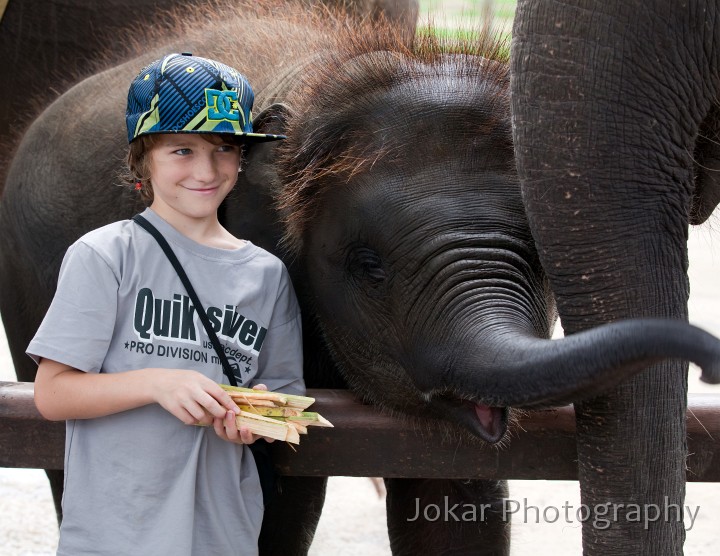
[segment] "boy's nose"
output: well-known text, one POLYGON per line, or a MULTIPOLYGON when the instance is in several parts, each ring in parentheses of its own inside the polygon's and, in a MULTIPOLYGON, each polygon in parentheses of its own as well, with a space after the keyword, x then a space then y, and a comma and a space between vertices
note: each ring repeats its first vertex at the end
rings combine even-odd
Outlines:
POLYGON ((205 182, 213 180, 217 174, 217 164, 212 155, 206 155, 197 158, 194 167, 194 176, 197 180, 205 182))

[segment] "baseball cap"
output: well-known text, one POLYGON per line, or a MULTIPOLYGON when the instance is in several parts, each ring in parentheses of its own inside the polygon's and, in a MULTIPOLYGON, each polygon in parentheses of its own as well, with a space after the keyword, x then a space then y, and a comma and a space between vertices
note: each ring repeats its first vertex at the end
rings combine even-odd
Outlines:
POLYGON ((151 63, 140 71, 131 84, 128 94, 126 117, 129 144, 141 135, 161 133, 202 133, 227 134, 246 138, 250 142, 260 142, 286 139, 284 135, 253 133, 251 109, 254 101, 254 94, 248 80, 235 69, 219 62, 185 53, 173 53, 151 63))

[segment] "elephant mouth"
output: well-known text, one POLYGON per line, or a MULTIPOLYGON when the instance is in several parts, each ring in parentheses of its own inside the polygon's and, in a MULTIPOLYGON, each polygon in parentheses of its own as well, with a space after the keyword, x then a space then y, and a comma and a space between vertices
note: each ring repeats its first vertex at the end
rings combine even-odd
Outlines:
POLYGON ((433 399, 433 405, 436 405, 436 409, 442 417, 462 426, 474 435, 491 444, 496 444, 504 437, 507 430, 509 411, 507 407, 493 407, 468 400, 463 400, 442 396, 433 399))

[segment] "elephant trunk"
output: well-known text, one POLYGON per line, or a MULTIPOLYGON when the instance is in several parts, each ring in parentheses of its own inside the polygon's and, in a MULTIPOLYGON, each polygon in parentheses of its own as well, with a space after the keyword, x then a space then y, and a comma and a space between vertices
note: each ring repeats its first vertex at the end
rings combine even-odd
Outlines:
MULTIPOLYGON (((559 340, 550 340, 532 335, 527 328, 512 331, 500 326, 485 330, 473 338, 468 336, 438 357, 436 351, 417 353, 424 362, 407 367, 415 370, 413 381, 425 398, 424 413, 459 424, 475 435, 490 443, 496 443, 504 437, 508 420, 508 408, 539 408, 563 405, 593 398, 628 380, 635 374, 651 365, 667 359, 689 360, 701 367, 703 380, 709 383, 720 383, 720 340, 704 331, 681 320, 653 318, 618 321, 580 332, 559 340), (437 369, 444 369, 439 377, 437 369)), ((661 383, 664 377, 658 376, 653 379, 661 383)))
POLYGON ((486 346, 460 350, 464 355, 464 360, 455 364, 452 376, 448 376, 446 385, 460 392, 472 392, 474 402, 490 407, 503 407, 534 408, 560 405, 575 402, 609 389, 652 364, 663 359, 679 359, 692 361, 703 369, 702 379, 709 383, 720 383, 720 341, 706 332, 682 321, 669 319, 633 319, 607 324, 557 340, 534 338, 527 335, 512 338, 505 334, 493 339, 490 333, 482 340, 486 346), (488 358, 481 354, 486 351, 488 341, 495 346, 490 352, 511 354, 503 363, 500 357, 488 358))

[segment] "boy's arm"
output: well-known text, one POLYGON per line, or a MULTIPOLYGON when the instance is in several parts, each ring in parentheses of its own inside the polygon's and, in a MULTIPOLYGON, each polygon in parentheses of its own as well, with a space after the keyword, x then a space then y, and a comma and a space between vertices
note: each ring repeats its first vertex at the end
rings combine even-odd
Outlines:
POLYGON ((239 409, 226 392, 216 383, 199 372, 179 369, 149 368, 109 374, 86 373, 59 362, 43 358, 40 362, 35 383, 35 403, 40 413, 49 420, 85 419, 105 416, 156 402, 186 424, 212 424, 213 418, 224 419, 228 412, 238 413, 239 409))

